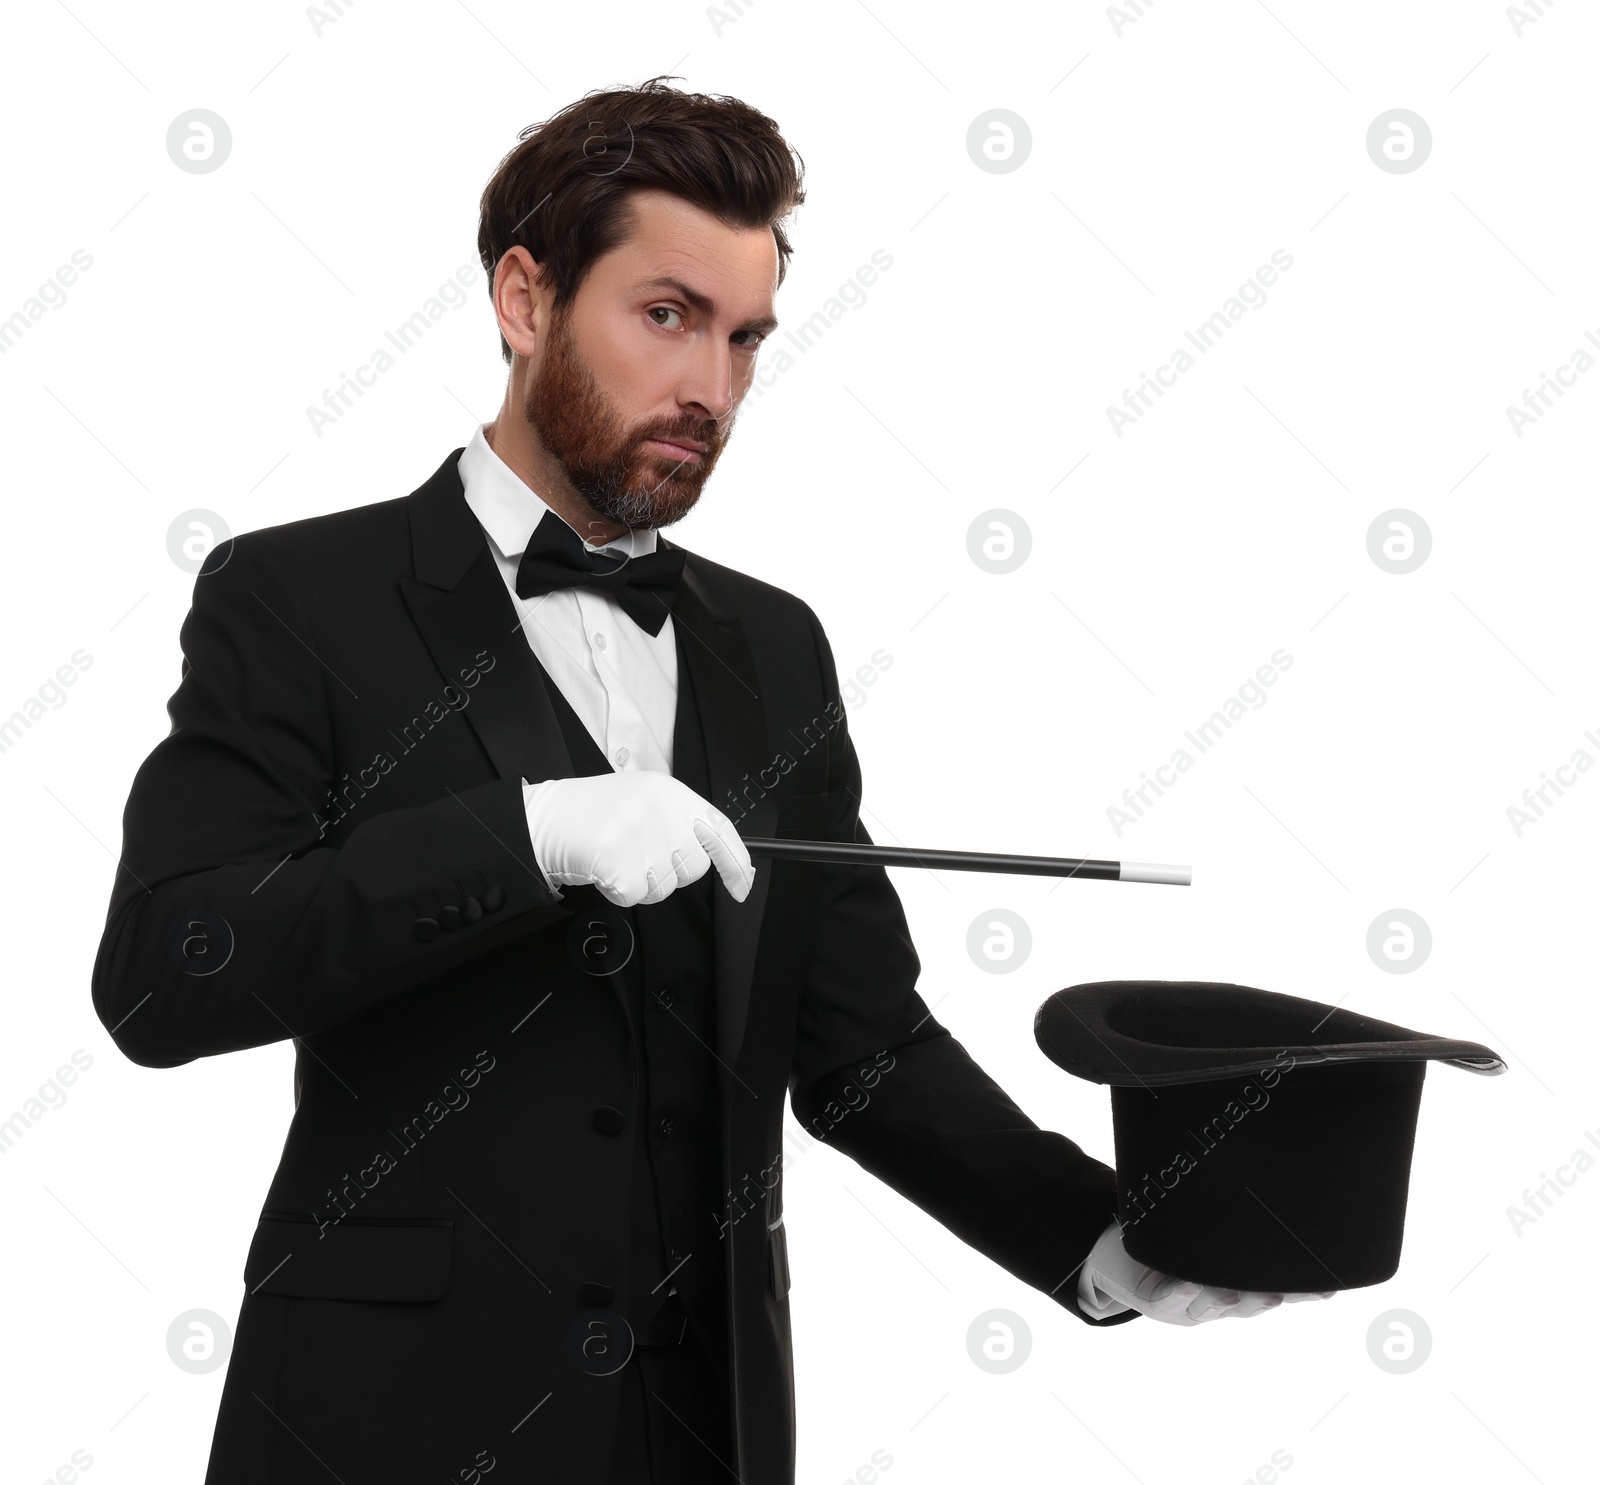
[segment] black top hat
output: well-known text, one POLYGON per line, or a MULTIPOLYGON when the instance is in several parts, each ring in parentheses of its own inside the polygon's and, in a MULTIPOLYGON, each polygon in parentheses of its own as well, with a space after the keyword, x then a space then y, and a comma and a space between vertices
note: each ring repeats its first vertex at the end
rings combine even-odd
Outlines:
POLYGON ((1426 1065, 1435 1060, 1487 1076, 1505 1072, 1504 1060, 1479 1043, 1439 1038, 1309 1000, 1228 983, 1112 980, 1069 987, 1050 997, 1035 1014, 1035 1039, 1049 1058, 1074 1075, 1111 1086, 1120 1220, 1130 1256, 1181 1278, 1230 1288, 1284 1292, 1339 1290, 1380 1283, 1398 1268, 1415 1129, 1426 1065))

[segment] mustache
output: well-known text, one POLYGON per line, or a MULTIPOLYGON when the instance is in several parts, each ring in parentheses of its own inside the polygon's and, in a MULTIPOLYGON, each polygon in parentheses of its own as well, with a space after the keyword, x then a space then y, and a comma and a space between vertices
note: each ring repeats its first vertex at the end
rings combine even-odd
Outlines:
POLYGON ((703 445, 708 454, 717 451, 725 441, 728 434, 730 422, 692 420, 680 421, 671 424, 648 426, 638 431, 634 442, 638 444, 653 439, 703 445))

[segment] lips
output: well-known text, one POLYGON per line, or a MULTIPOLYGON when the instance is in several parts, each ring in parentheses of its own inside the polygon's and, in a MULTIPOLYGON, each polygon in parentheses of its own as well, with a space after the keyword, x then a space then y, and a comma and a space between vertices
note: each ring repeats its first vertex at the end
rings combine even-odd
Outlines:
POLYGON ((653 438, 646 441, 677 457, 688 459, 699 459, 706 451, 706 445, 673 439, 653 438))

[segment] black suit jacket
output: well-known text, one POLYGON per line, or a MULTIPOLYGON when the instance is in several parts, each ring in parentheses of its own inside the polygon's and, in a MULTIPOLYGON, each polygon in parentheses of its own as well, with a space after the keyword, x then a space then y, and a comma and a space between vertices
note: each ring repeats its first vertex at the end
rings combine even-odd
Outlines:
MULTIPOLYGON (((245 1267, 245 1292, 213 1445, 210 1485, 362 1478, 469 1481, 489 1457, 515 1477, 603 1482, 620 1377, 592 1375, 573 1361, 574 1327, 626 1274, 631 1133, 599 1130, 593 1110, 633 1108, 627 1024, 610 982, 580 973, 566 943, 573 905, 548 891, 531 854, 521 783, 574 772, 533 656, 460 482, 457 450, 411 496, 246 534, 217 547, 204 564, 182 632, 183 678, 169 705, 173 728, 138 770, 125 811, 122 855, 92 982, 95 1009, 126 1056, 151 1068, 293 1038, 296 1108, 245 1267)), ((728 1217, 724 1241, 739 1475, 749 1485, 787 1485, 793 1478, 794 1412, 781 1171, 784 1094, 801 1122, 998 1263, 1076 1313, 1076 1268, 1114 1210, 1114 1173, 1059 1134, 1038 1129, 927 1011, 901 903, 882 869, 762 861, 744 904, 715 888, 716 1032, 728 1217)), ((812 610, 785 592, 689 552, 675 611, 701 707, 714 802, 747 834, 869 840, 858 818, 860 779, 829 645, 812 610)))

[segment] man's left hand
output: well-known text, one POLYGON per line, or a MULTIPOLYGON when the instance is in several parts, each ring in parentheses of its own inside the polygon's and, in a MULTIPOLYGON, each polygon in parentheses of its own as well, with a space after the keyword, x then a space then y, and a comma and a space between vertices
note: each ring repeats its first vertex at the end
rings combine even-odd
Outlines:
POLYGON ((1175 1325, 1190 1326, 1221 1318, 1245 1318, 1278 1307, 1281 1303, 1330 1298, 1335 1291, 1281 1293, 1230 1289, 1176 1278, 1130 1257, 1123 1246, 1120 1225, 1114 1220, 1100 1236, 1084 1263, 1079 1282, 1079 1301, 1086 1313, 1100 1319, 1132 1308, 1154 1319, 1175 1325))

